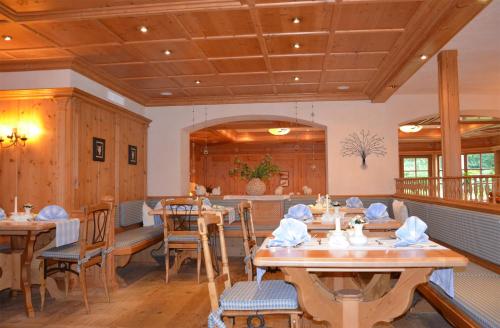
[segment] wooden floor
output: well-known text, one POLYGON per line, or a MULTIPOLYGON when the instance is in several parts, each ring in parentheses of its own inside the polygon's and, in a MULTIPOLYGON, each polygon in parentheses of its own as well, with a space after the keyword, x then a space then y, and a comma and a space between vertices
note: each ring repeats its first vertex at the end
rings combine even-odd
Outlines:
MULTIPOLYGON (((150 263, 131 263, 128 267, 118 272, 129 285, 112 293, 111 303, 106 303, 102 288, 96 287, 89 290, 91 314, 87 316, 82 303, 79 289, 77 285, 66 299, 56 301, 48 296, 43 314, 39 312, 39 295, 37 286, 33 289, 36 319, 27 319, 24 313, 22 293, 12 297, 8 291, 0 291, 0 328, 23 328, 40 327, 71 328, 88 327, 97 328, 110 327, 139 328, 170 327, 181 328, 186 327, 206 327, 207 316, 210 308, 206 283, 197 284, 195 263, 189 263, 183 266, 180 273, 166 286, 164 282, 164 267, 150 263)), ((421 327, 444 328, 451 327, 431 306, 417 295, 415 301, 415 306, 403 317, 392 323, 393 327, 423 328, 421 327)), ((245 280, 241 259, 233 258, 231 262, 231 273, 238 280, 245 280)), ((266 321, 266 328, 287 327, 287 317, 268 317, 266 321)), ((323 325, 307 322, 304 327, 323 327, 323 325)), ((245 320, 237 321, 237 327, 245 327, 245 320)), ((391 327, 391 325, 381 325, 381 327, 391 327)))

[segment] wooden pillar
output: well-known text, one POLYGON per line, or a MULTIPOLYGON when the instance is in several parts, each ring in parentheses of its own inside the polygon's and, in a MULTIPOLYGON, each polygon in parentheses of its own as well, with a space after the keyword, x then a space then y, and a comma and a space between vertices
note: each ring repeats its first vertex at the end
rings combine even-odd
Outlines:
POLYGON ((495 173, 496 175, 500 175, 500 150, 496 150, 495 153, 495 169, 495 173))
POLYGON ((438 58, 439 94, 439 107, 441 123, 441 140, 443 164, 443 173, 444 177, 455 176, 461 176, 461 141, 459 121, 460 116, 459 101, 458 71, 457 54, 457 50, 447 50, 439 53, 438 58))

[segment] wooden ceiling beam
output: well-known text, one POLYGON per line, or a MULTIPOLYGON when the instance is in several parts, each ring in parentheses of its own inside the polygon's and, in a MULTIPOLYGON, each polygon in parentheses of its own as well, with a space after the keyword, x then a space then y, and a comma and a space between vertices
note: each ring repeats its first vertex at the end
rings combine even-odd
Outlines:
POLYGON ((273 85, 273 90, 274 94, 277 94, 277 89, 274 85, 276 82, 273 74, 272 73, 272 66, 269 57, 269 52, 263 34, 262 26, 255 7, 255 0, 243 0, 247 3, 254 28, 257 34, 258 41, 260 46, 261 50, 270 79, 273 85))
POLYGON ((335 4, 332 9, 330 13, 329 25, 330 27, 329 35, 325 51, 325 55, 323 59, 322 67, 318 92, 323 92, 327 82, 327 69, 329 60, 329 56, 335 40, 335 34, 339 20, 342 8, 341 5, 342 0, 336 0, 335 4))
POLYGON ((418 11, 412 18, 400 39, 381 65, 380 70, 385 74, 380 74, 366 87, 366 92, 374 102, 384 102, 418 70, 426 62, 419 59, 421 54, 426 54, 429 58, 436 54, 447 42, 488 5, 489 1, 467 0, 461 0, 447 1, 433 0, 421 4, 418 11))

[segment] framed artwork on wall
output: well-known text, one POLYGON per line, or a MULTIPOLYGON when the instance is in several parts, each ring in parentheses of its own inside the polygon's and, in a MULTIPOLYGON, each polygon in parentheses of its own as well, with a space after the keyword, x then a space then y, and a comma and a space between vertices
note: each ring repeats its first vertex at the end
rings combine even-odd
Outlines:
POLYGON ((93 160, 96 161, 104 162, 105 160, 105 139, 97 138, 98 137, 93 137, 93 160))
POLYGON ((135 165, 137 165, 137 146, 132 145, 128 145, 128 164, 135 165))
POLYGON ((280 182, 280 186, 284 187, 288 187, 289 185, 289 172, 287 171, 280 171, 279 174, 280 182))

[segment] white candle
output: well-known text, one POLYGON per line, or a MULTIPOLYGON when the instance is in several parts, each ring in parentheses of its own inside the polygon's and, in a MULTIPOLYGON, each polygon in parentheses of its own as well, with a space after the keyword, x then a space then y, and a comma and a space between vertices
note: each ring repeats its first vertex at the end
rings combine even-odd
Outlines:
POLYGON ((329 213, 329 196, 330 195, 326 194, 326 213, 329 213))
POLYGON ((14 213, 17 214, 17 205, 18 207, 17 200, 17 196, 15 196, 14 201, 14 213))
POLYGON ((341 232, 341 228, 340 224, 341 224, 340 216, 341 215, 337 214, 335 216, 336 231, 337 233, 341 232))

